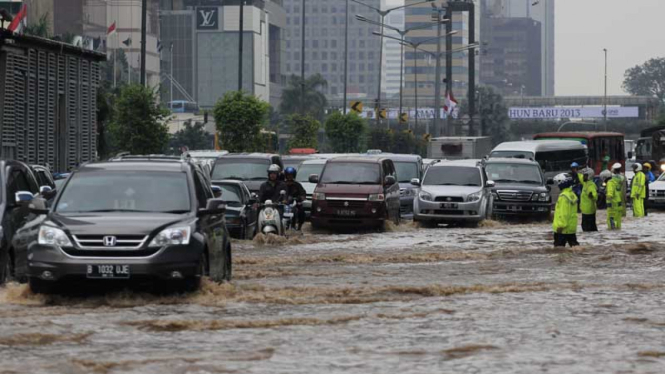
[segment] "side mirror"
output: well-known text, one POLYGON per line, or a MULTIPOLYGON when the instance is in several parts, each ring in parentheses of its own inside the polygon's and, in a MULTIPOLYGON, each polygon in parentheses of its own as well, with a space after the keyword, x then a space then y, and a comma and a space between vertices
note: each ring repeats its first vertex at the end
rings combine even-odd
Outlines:
POLYGON ((45 195, 49 194, 54 190, 49 186, 41 186, 39 190, 39 191, 42 196, 45 195))
POLYGON ((34 214, 41 215, 48 214, 49 210, 47 208, 46 204, 46 200, 42 198, 34 198, 29 204, 30 211, 34 214))
POLYGON ((411 179, 410 184, 411 182, 411 185, 419 187, 421 184, 421 183, 420 179, 416 178, 412 178, 414 179, 411 179))
POLYGON ((385 181, 385 185, 387 186, 391 186, 395 184, 396 182, 396 181, 395 177, 391 176, 386 176, 385 181))
POLYGON ((491 188, 495 187, 496 185, 494 181, 490 180, 489 179, 486 183, 486 187, 491 188))
POLYGON ((33 194, 31 192, 27 191, 20 191, 15 193, 15 201, 17 205, 24 205, 31 202, 34 198, 33 194))
POLYGON ((212 185, 211 187, 213 194, 214 197, 217 198, 221 198, 222 194, 222 189, 221 187, 216 185, 212 185))
POLYGON ((548 186, 545 186, 548 192, 551 192, 552 188, 550 185, 546 185, 548 186))
POLYGON ((553 186, 554 182, 552 178, 548 178, 546 182, 546 184, 551 186, 552 184, 553 186))
POLYGON ((319 182, 319 175, 313 174, 311 174, 308 179, 309 183, 316 184, 320 183, 319 182))
POLYGON ((226 206, 224 201, 220 199, 213 198, 208 200, 206 205, 206 209, 200 210, 197 214, 198 216, 213 215, 223 214, 226 210, 226 206))

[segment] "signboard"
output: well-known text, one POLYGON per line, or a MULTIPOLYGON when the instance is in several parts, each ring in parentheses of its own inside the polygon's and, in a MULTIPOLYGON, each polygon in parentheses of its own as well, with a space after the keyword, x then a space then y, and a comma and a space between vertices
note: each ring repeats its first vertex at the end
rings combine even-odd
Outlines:
POLYGON ((197 19, 197 29, 202 30, 217 30, 219 21, 219 8, 215 7, 196 7, 197 19))
MULTIPOLYGON (((566 119, 603 118, 603 107, 515 107, 511 107, 508 114, 511 119, 566 119)), ((639 118, 639 107, 607 107, 607 118, 639 118)))
MULTIPOLYGON (((419 120, 435 120, 435 110, 432 108, 419 108, 417 113, 412 109, 404 112, 407 116, 407 118, 416 119, 416 113, 419 120)), ((386 108, 382 110, 385 111, 388 119, 399 119, 399 108, 386 108)), ((370 119, 374 119, 376 114, 375 109, 363 109, 362 113, 359 113, 361 117, 370 119)), ((447 115, 443 107, 440 112, 440 119, 446 119, 447 115)), ((459 115, 457 108, 452 113, 452 119, 457 119, 459 115)))
POLYGON ((351 110, 357 113, 362 113, 363 109, 363 103, 360 101, 355 101, 351 102, 351 110))

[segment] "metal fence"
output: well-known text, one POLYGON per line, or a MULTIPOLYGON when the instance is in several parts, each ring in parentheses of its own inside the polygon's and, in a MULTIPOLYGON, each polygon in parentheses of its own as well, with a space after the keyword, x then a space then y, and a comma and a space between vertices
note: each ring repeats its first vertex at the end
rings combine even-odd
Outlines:
POLYGON ((80 49, 69 45, 40 38, 13 35, 0 29, 0 157, 4 159, 15 159, 31 164, 49 165, 53 171, 67 171, 78 164, 94 160, 96 156, 96 133, 97 89, 100 78, 100 61, 106 59, 105 55, 80 49))

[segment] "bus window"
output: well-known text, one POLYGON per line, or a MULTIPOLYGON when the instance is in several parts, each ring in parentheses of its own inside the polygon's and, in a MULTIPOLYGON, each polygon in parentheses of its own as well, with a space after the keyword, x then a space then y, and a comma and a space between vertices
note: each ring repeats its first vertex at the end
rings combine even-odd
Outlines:
POLYGON ((586 165, 587 161, 587 155, 585 150, 578 150, 554 151, 546 152, 538 152, 536 155, 536 160, 541 166, 544 172, 566 172, 570 170, 570 166, 574 161, 581 165, 586 165))

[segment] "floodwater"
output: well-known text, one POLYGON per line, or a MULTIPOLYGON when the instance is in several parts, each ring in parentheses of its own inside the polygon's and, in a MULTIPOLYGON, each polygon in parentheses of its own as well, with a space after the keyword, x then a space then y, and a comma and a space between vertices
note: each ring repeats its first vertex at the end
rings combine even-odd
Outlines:
POLYGON ((489 221, 476 228, 421 228, 409 222, 384 233, 337 234, 307 232, 301 237, 284 240, 260 237, 251 242, 234 242, 234 281, 228 285, 205 282, 201 291, 187 295, 152 295, 140 290, 115 290, 82 295, 48 296, 33 295, 25 285, 12 284, 0 289, 0 373, 445 373, 665 373, 665 214, 652 213, 643 220, 627 219, 621 232, 606 232, 599 215, 600 233, 577 235, 583 246, 565 250, 551 248, 550 223, 516 224, 489 221))

